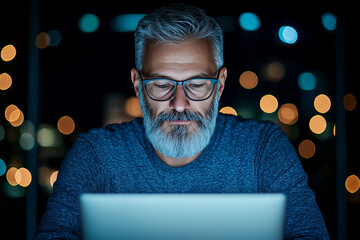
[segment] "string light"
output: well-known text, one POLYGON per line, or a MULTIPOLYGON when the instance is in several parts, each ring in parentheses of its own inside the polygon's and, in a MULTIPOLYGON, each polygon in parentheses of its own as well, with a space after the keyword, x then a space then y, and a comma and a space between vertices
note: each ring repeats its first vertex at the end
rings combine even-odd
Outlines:
POLYGON ((23 123, 24 119, 24 115, 23 113, 16 105, 12 104, 5 109, 5 118, 9 121, 12 126, 17 127, 19 126, 23 123))
POLYGON ((337 19, 335 15, 331 13, 324 13, 322 16, 321 21, 322 19, 322 23, 325 29, 329 31, 334 31, 336 29, 337 25, 337 19))
POLYGON ((297 41, 298 37, 297 31, 293 27, 289 26, 283 26, 281 27, 280 28, 278 34, 281 41, 287 44, 293 44, 297 41))
POLYGON ((359 190, 360 186, 360 179, 355 175, 351 175, 346 179, 345 184, 345 186, 348 192, 353 193, 357 192, 359 190))
POLYGON ((353 94, 349 93, 345 95, 343 101, 344 108, 348 111, 352 111, 356 108, 357 102, 356 98, 353 94))
POLYGON ((63 116, 58 120, 57 127, 60 132, 65 135, 69 135, 70 134, 74 131, 75 127, 75 123, 73 119, 71 117, 67 116, 63 116))
POLYGON ((13 60, 15 58, 16 54, 16 49, 13 45, 9 44, 4 47, 3 48, 1 51, 0 55, 3 61, 7 62, 13 60))
POLYGON ((281 81, 284 77, 286 73, 286 69, 283 63, 282 63, 278 61, 273 61, 266 65, 265 70, 265 78, 270 81, 273 82, 277 82, 281 81))
POLYGON ((258 83, 258 77, 254 72, 250 71, 245 71, 240 75, 239 80, 240 85, 246 89, 252 89, 256 87, 258 83))
POLYGON ((248 12, 244 12, 246 13, 242 13, 239 17, 239 23, 242 28, 247 31, 254 31, 259 29, 261 25, 261 23, 259 17, 254 13, 248 12))
POLYGON ((4 175, 6 171, 6 166, 5 162, 1 159, 0 160, 0 176, 4 175))
POLYGON ((299 145, 298 150, 300 155, 304 158, 308 159, 312 157, 315 153, 316 149, 315 145, 311 140, 305 139, 307 140, 303 140, 299 145))
POLYGON ((316 110, 320 113, 324 113, 328 112, 331 106, 331 102, 330 98, 326 95, 325 94, 321 94, 317 96, 314 101, 314 106, 316 110))
POLYGON ((286 103, 281 106, 278 112, 278 117, 281 122, 287 124, 287 125, 291 125, 297 122, 298 118, 298 112, 297 108, 294 104, 290 103, 286 103))
POLYGON ((2 73, 1 75, 0 73, 0 90, 7 90, 12 84, 12 79, 10 75, 6 73, 2 73))
POLYGON ((99 23, 100 25, 99 19, 95 14, 89 13, 88 14, 84 14, 80 19, 78 23, 78 26, 81 31, 86 33, 90 33, 95 32, 99 27, 99 23))
POLYGON ((324 117, 320 115, 315 115, 310 119, 309 124, 310 130, 316 134, 320 134, 325 131, 327 125, 326 121, 324 117))
POLYGON ((227 106, 222 108, 221 108, 219 112, 223 113, 224 114, 228 114, 232 115, 237 116, 237 113, 235 109, 229 106, 227 106))
POLYGON ((278 107, 278 100, 273 95, 269 94, 263 96, 260 101, 260 107, 263 112, 268 113, 272 113, 276 111, 278 107))
POLYGON ((47 48, 50 44, 50 38, 48 34, 49 33, 43 32, 42 32, 37 35, 36 40, 35 42, 37 47, 41 49, 47 48))
POLYGON ((309 91, 314 90, 317 84, 317 80, 314 74, 313 74, 309 72, 304 72, 300 74, 298 78, 298 85, 301 90, 309 91))

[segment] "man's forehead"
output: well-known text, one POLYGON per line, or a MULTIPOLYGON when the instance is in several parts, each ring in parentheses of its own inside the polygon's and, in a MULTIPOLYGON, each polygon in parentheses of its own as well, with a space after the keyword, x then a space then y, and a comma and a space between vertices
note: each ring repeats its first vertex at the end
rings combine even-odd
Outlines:
POLYGON ((178 44, 164 44, 166 43, 151 44, 147 45, 144 56, 142 72, 151 75, 169 74, 172 72, 177 75, 184 71, 188 73, 199 75, 200 74, 209 76, 217 72, 212 45, 208 40, 204 39, 198 40, 190 40, 182 42, 178 44))

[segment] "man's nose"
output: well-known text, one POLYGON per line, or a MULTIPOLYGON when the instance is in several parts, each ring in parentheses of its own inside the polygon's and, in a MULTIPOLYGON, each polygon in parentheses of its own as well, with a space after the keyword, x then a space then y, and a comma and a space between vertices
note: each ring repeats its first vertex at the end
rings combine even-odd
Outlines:
POLYGON ((185 110, 189 105, 189 100, 186 95, 184 89, 182 85, 178 85, 177 87, 174 95, 170 101, 170 104, 176 111, 181 112, 185 110))

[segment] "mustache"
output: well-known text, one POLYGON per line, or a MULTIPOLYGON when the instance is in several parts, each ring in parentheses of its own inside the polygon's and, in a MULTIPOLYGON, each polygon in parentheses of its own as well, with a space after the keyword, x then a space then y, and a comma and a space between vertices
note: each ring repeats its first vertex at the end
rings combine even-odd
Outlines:
POLYGON ((166 121, 196 121, 200 127, 204 126, 206 123, 206 119, 198 112, 191 112, 185 109, 183 112, 179 112, 173 109, 174 110, 172 110, 168 112, 163 112, 159 114, 155 120, 155 125, 160 126, 166 121))

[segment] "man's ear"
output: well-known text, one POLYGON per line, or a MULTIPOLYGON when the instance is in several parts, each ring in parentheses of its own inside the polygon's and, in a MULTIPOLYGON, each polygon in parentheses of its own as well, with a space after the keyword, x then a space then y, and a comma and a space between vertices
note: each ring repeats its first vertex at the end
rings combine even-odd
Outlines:
POLYGON ((219 75, 219 85, 220 83, 219 92, 219 100, 221 96, 225 87, 225 83, 227 76, 227 69, 228 68, 224 67, 220 70, 219 75))
POLYGON ((136 96, 139 98, 139 83, 140 85, 139 78, 139 72, 134 68, 132 68, 131 71, 131 78, 133 85, 136 96))

